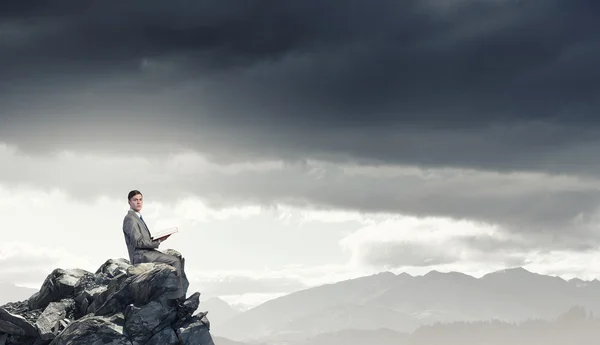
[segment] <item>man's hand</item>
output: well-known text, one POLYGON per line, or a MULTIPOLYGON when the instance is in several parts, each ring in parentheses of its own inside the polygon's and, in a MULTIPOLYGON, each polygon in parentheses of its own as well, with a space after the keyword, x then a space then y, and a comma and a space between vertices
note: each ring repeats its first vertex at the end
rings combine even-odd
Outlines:
POLYGON ((165 235, 167 236, 164 236, 158 239, 161 243, 162 242, 166 240, 170 235, 165 235))

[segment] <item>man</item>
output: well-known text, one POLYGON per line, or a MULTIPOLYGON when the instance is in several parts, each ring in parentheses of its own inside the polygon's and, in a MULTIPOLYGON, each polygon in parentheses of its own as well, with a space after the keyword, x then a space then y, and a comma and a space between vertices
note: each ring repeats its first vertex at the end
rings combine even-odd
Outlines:
POLYGON ((168 235, 158 239, 152 240, 149 230, 141 214, 143 202, 143 197, 141 192, 137 190, 131 190, 128 195, 128 201, 130 209, 124 218, 123 225, 123 230, 126 243, 131 264, 148 263, 154 262, 168 264, 176 268, 179 279, 179 285, 178 290, 166 297, 182 302, 185 298, 189 284, 184 269, 184 258, 164 253, 158 250, 159 245, 171 235, 168 235))

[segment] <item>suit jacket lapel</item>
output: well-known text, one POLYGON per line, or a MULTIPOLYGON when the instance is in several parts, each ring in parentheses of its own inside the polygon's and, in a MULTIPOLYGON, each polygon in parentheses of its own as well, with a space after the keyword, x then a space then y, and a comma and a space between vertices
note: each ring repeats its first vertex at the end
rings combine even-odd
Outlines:
POLYGON ((142 229, 145 229, 149 237, 151 238, 151 235, 149 229, 145 223, 139 218, 135 212, 130 210, 131 211, 128 211, 131 215, 138 223, 142 229))

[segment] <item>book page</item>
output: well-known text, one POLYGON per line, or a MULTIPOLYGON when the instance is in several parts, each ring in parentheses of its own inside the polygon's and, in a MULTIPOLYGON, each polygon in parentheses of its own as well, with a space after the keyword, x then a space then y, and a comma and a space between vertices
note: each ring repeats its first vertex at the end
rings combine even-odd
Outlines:
POLYGON ((176 227, 172 227, 170 228, 169 228, 161 230, 154 232, 152 232, 152 238, 153 240, 168 235, 178 232, 178 228, 176 227))

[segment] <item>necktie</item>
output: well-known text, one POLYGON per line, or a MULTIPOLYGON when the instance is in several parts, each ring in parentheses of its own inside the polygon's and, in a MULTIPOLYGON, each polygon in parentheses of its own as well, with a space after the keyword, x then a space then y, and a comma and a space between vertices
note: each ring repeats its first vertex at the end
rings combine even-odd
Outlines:
POLYGON ((142 216, 140 214, 140 220, 146 225, 145 221, 144 221, 142 216))

